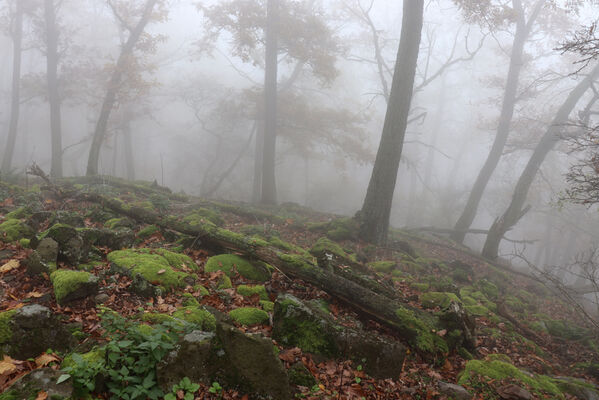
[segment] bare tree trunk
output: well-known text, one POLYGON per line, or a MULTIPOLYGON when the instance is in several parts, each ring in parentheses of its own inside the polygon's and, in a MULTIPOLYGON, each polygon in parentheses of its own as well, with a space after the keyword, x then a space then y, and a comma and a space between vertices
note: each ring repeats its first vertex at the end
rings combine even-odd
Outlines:
POLYGON ((98 175, 98 167, 100 150, 105 137, 108 123, 112 109, 116 100, 117 93, 122 79, 123 73, 133 53, 135 46, 149 21, 152 15, 153 10, 157 0, 147 0, 142 16, 135 27, 130 33, 129 37, 122 48, 114 70, 108 85, 106 94, 102 105, 100 115, 94 133, 89 155, 87 169, 87 176, 98 175))
POLYGON ((578 84, 571 92, 556 114, 551 124, 535 149, 516 185, 510 205, 501 217, 495 220, 490 229, 483 250, 482 255, 490 259, 497 259, 499 246, 504 234, 516 224, 526 211, 523 207, 530 187, 542 163, 547 155, 553 148, 560 139, 560 133, 567 122, 570 114, 580 99, 591 85, 593 81, 599 74, 599 65, 597 65, 588 76, 581 80, 578 84))
POLYGON ((135 180, 135 166, 133 149, 132 144, 132 137, 131 124, 132 114, 130 109, 126 109, 124 113, 125 120, 123 126, 124 153, 125 157, 126 174, 127 180, 131 181, 135 180))
POLYGON ((264 122, 261 120, 256 120, 256 126, 257 128, 255 142, 254 163, 252 197, 252 203, 259 203, 261 198, 262 178, 262 165, 263 159, 264 137, 264 122))
POLYGON ((381 139, 363 207, 359 214, 360 224, 360 237, 365 240, 376 243, 382 243, 386 241, 393 198, 401 156, 413 92, 423 22, 424 0, 404 0, 401 37, 397 57, 391 91, 381 139))
POLYGON ((276 204, 276 177, 275 173, 277 122, 277 86, 278 52, 277 34, 278 24, 278 0, 268 0, 267 5, 266 53, 265 56, 265 75, 264 90, 265 98, 264 121, 264 140, 262 170, 262 189, 261 202, 265 204, 276 204))
POLYGON ((534 22, 537 18, 546 0, 538 0, 528 21, 526 22, 521 0, 513 0, 513 5, 517 15, 516 28, 507 80, 499 122, 495 139, 489 154, 474 184, 466 205, 462 214, 455 225, 455 232, 450 236, 454 240, 462 244, 467 230, 471 225, 476 215, 481 199, 489 181, 501 157, 508 138, 515 105, 517 101, 517 93, 520 74, 523 63, 522 59, 524 47, 534 22))
POLYGON ((12 33, 13 39, 13 64, 12 79, 11 102, 11 112, 8 132, 6 145, 2 162, 1 171, 4 173, 10 173, 18 129, 18 125, 20 109, 20 90, 21 72, 22 50, 23 24, 23 6, 22 1, 17 1, 14 17, 14 28, 12 33))
POLYGON ((52 156, 50 176, 55 177, 62 177, 63 173, 62 156, 63 152, 62 145, 61 111, 58 76, 58 64, 59 60, 58 47, 58 38, 59 34, 56 22, 56 18, 54 0, 45 0, 45 13, 46 31, 47 49, 46 53, 47 65, 47 74, 48 96, 50 108, 51 142, 52 156))

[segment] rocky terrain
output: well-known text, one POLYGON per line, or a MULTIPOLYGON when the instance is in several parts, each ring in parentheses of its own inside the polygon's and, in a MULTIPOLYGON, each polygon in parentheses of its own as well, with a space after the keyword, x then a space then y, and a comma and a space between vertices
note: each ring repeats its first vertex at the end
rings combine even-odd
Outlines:
POLYGON ((195 198, 146 182, 126 182, 112 177, 69 179, 23 186, 0 183, 0 343, 3 359, 0 363, 0 399, 294 399, 599 399, 596 383, 599 376, 597 331, 585 326, 574 309, 541 282, 484 260, 446 239, 394 230, 387 247, 376 247, 357 240, 354 220, 320 213, 290 203, 270 208, 195 198))

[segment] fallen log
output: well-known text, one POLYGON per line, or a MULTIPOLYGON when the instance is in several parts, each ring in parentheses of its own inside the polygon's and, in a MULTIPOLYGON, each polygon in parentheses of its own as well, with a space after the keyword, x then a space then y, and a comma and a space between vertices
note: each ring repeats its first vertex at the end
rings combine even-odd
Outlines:
MULTIPOLYGON (((375 292, 356 283, 324 269, 314 263, 314 259, 303 254, 292 254, 286 253, 258 239, 249 237, 220 228, 210 223, 194 225, 179 221, 174 217, 165 217, 141 208, 131 207, 118 201, 93 193, 84 193, 77 196, 78 200, 97 203, 117 213, 142 222, 195 237, 203 244, 228 250, 271 264, 282 271, 285 275, 302 280, 315 286, 370 318, 393 329, 399 336, 411 344, 421 354, 429 356, 440 356, 448 351, 447 343, 435 333, 438 321, 433 315, 375 292)), ((468 339, 463 345, 472 349, 475 343, 468 339)), ((469 332, 462 335, 466 338, 474 337, 473 332, 469 332)))

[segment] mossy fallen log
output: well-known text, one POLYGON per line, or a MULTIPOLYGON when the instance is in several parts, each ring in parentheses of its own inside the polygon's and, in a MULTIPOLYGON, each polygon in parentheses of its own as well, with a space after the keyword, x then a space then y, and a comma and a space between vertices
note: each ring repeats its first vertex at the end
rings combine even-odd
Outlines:
MULTIPOLYGON (((146 209, 126 206, 122 202, 93 193, 79 194, 79 200, 97 203, 119 214, 124 215, 142 222, 196 237, 201 244, 223 249, 242 254, 250 258, 265 262, 279 269, 288 276, 300 279, 317 287, 350 306, 364 315, 395 330, 399 336, 405 339, 421 353, 430 356, 440 356, 448 352, 447 342, 436 333, 438 320, 435 316, 383 295, 377 293, 352 281, 324 269, 315 264, 313 258, 303 254, 294 254, 286 253, 264 241, 249 237, 220 228, 209 222, 193 225, 183 222, 172 216, 161 216, 146 209)), ((473 338, 472 331, 462 335, 466 338, 473 338)), ((461 343, 473 349, 474 343, 461 343)))

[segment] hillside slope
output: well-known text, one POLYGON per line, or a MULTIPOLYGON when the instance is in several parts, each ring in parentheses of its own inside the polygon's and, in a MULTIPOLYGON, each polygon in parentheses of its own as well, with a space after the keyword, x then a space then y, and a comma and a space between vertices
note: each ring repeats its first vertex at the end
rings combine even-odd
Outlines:
POLYGON ((595 332, 586 328, 573 310, 541 283, 487 262, 445 239, 394 231, 387 247, 376 247, 357 240, 355 223, 350 219, 322 214, 291 204, 269 208, 197 199, 145 182, 130 183, 114 178, 70 178, 55 184, 27 188, 0 183, 0 343, 5 358, 0 364, 0 399, 90 398, 245 399, 253 398, 362 399, 455 399, 599 398, 595 385, 599 376, 598 344, 595 332))

